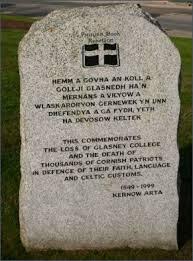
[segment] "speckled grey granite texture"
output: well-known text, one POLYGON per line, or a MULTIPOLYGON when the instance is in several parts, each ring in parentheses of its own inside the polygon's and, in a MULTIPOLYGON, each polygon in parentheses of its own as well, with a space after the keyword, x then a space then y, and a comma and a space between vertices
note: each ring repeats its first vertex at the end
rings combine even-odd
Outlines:
POLYGON ((19 201, 20 233, 22 242, 27 250, 38 249, 62 249, 66 250, 85 249, 100 249, 120 247, 177 249, 177 231, 178 209, 177 177, 179 161, 179 154, 177 144, 177 130, 180 107, 178 88, 181 63, 179 53, 167 36, 150 16, 142 11, 136 4, 120 5, 90 8, 88 7, 54 11, 40 21, 34 23, 19 45, 19 65, 21 92, 20 106, 21 134, 21 179, 19 201))

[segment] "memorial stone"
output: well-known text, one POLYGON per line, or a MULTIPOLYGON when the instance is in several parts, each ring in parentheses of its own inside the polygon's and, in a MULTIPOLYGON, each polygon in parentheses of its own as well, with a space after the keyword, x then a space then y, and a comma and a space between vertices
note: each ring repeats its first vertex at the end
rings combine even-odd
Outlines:
POLYGON ((19 63, 21 90, 20 112, 21 116, 21 176, 19 208, 21 240, 27 250, 62 249, 66 250, 85 249, 101 249, 119 247, 177 249, 178 194, 177 181, 179 158, 177 142, 177 132, 180 107, 179 92, 180 55, 167 35, 157 26, 156 22, 137 5, 131 4, 110 6, 77 8, 68 10, 56 10, 41 20, 34 23, 19 45, 19 63))

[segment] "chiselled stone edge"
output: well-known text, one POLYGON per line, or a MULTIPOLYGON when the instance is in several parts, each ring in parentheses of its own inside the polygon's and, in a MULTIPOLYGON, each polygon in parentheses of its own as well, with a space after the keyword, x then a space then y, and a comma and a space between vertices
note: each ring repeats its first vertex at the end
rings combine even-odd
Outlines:
POLYGON ((22 77, 21 62, 21 57, 19 52, 18 54, 18 63, 20 79, 20 137, 21 141, 20 154, 20 168, 21 176, 19 190, 19 218, 20 234, 20 238, 22 243, 26 250, 28 249, 29 243, 24 219, 23 215, 23 211, 24 203, 23 204, 24 197, 27 201, 27 197, 28 193, 27 191, 29 188, 27 182, 26 174, 25 172, 26 166, 30 167, 30 162, 28 162, 30 158, 27 154, 28 154, 27 149, 26 151, 27 145, 27 140, 25 132, 25 122, 26 118, 25 115, 25 111, 23 108, 22 99, 22 95, 23 95, 22 91, 24 87, 22 82, 23 76, 22 77))
MULTIPOLYGON (((27 194, 25 190, 27 189, 27 184, 26 175, 24 170, 26 163, 24 160, 24 151, 28 152, 25 149, 25 129, 22 122, 21 118, 21 107, 23 106, 20 106, 20 132, 21 140, 20 159, 20 165, 21 177, 19 191, 19 216, 20 234, 20 238, 23 245, 27 250, 28 244, 28 238, 27 234, 28 234, 26 230, 25 223, 23 215, 23 206, 24 208, 23 202, 23 198, 28 195, 27 194)), ((25 155, 25 160, 27 157, 27 155, 25 155)), ((28 165, 30 166, 30 162, 28 165)))
POLYGON ((178 216, 176 224, 176 237, 177 243, 176 241, 177 247, 177 251, 180 248, 178 234, 179 236, 178 229, 179 218, 180 200, 180 189, 181 185, 180 170, 179 168, 180 164, 180 155, 179 142, 178 138, 179 130, 179 125, 181 117, 181 102, 180 98, 181 82, 181 63, 180 65, 180 70, 178 76, 178 88, 179 106, 179 111, 177 117, 176 135, 176 143, 178 155, 178 170, 176 174, 176 184, 178 200, 178 216))
POLYGON ((180 166, 180 150, 179 139, 178 135, 180 127, 180 120, 182 116, 181 105, 180 95, 181 91, 182 78, 180 77, 182 76, 181 73, 182 73, 181 69, 181 63, 180 66, 180 70, 178 80, 178 92, 180 107, 178 117, 178 121, 176 133, 176 140, 178 153, 179 157, 178 164, 177 183, 177 187, 178 203, 178 217, 176 226, 177 228, 177 250, 179 250, 181 248, 180 243, 179 234, 178 229, 179 231, 180 210, 180 202, 181 182, 181 178, 179 166, 180 166))
POLYGON ((178 199, 177 197, 178 203, 178 215, 176 223, 176 250, 179 250, 179 246, 178 229, 179 214, 179 210, 180 204, 179 206, 180 200, 180 171, 179 173, 180 158, 179 141, 178 139, 179 127, 181 111, 181 102, 180 98, 181 84, 181 78, 182 66, 181 57, 179 51, 169 37, 168 38, 173 46, 177 56, 178 56, 179 67, 178 68, 178 83, 177 87, 178 87, 176 91, 177 91, 178 100, 177 102, 179 107, 178 111, 178 115, 176 115, 176 122, 177 120, 175 135, 176 144, 176 148, 178 155, 177 169, 176 178, 176 185, 177 193, 178 199))
POLYGON ((178 157, 177 164, 176 183, 177 196, 178 206, 178 214, 176 222, 176 248, 173 250, 179 250, 179 245, 178 230, 179 212, 180 194, 180 174, 179 170, 180 160, 180 156, 179 143, 178 139, 179 127, 181 112, 181 102, 180 98, 181 82, 181 71, 182 67, 181 58, 179 51, 169 37, 168 38, 173 46, 177 56, 178 56, 179 67, 178 68, 178 82, 177 87, 178 87, 176 91, 177 91, 177 95, 178 101, 177 100, 178 108, 178 113, 176 116, 176 121, 177 123, 175 129, 175 137, 176 143, 175 141, 176 146, 176 150, 178 157))
POLYGON ((167 35, 168 35, 166 31, 163 29, 161 25, 156 18, 152 17, 151 14, 143 10, 140 4, 138 4, 138 7, 142 9, 142 13, 143 13, 145 19, 154 25, 158 27, 161 31, 167 35))

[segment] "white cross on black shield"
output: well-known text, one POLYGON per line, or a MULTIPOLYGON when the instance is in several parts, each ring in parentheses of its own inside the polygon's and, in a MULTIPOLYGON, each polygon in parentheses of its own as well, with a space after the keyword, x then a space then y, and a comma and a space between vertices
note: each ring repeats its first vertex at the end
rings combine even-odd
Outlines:
POLYGON ((101 67, 108 66, 120 66, 119 49, 118 44, 114 43, 115 44, 96 44, 84 45, 82 49, 82 53, 83 67, 88 67, 103 66, 101 67))

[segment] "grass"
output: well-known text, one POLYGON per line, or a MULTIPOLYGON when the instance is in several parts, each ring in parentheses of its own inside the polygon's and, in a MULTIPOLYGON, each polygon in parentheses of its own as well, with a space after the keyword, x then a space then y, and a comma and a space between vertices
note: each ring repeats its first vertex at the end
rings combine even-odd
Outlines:
POLYGON ((20 89, 17 59, 17 50, 19 42, 26 32, 22 30, 2 30, 2 111, 2 203, 2 260, 43 260, 80 259, 84 260, 87 259, 136 260, 142 259, 145 260, 191 260, 191 254, 192 250, 191 245, 191 174, 191 79, 191 39, 181 38, 171 38, 180 52, 182 59, 182 82, 180 98, 181 98, 181 114, 179 126, 179 145, 181 158, 180 163, 180 169, 182 180, 182 187, 180 201, 180 219, 178 233, 182 247, 177 251, 169 251, 157 249, 133 249, 129 248, 108 250, 76 251, 66 251, 26 252, 21 243, 19 233, 18 202, 18 194, 20 178, 20 165, 19 161, 20 147, 19 120, 19 99, 20 89))
POLYGON ((1 18, 1 20, 17 21, 24 22, 31 22, 31 23, 35 21, 36 20, 37 20, 36 18, 25 16, 17 16, 2 14, 0 12, 1 18))
POLYGON ((179 50, 182 58, 182 67, 181 78, 182 84, 180 92, 181 92, 180 99, 181 97, 181 115, 179 127, 179 143, 180 147, 184 147, 189 145, 190 144, 191 144, 192 135, 191 130, 191 124, 192 124, 191 119, 191 115, 192 109, 191 107, 192 101, 192 56, 191 51, 192 39, 178 38, 172 38, 172 40, 179 50), (183 138, 186 137, 186 139, 183 138))

